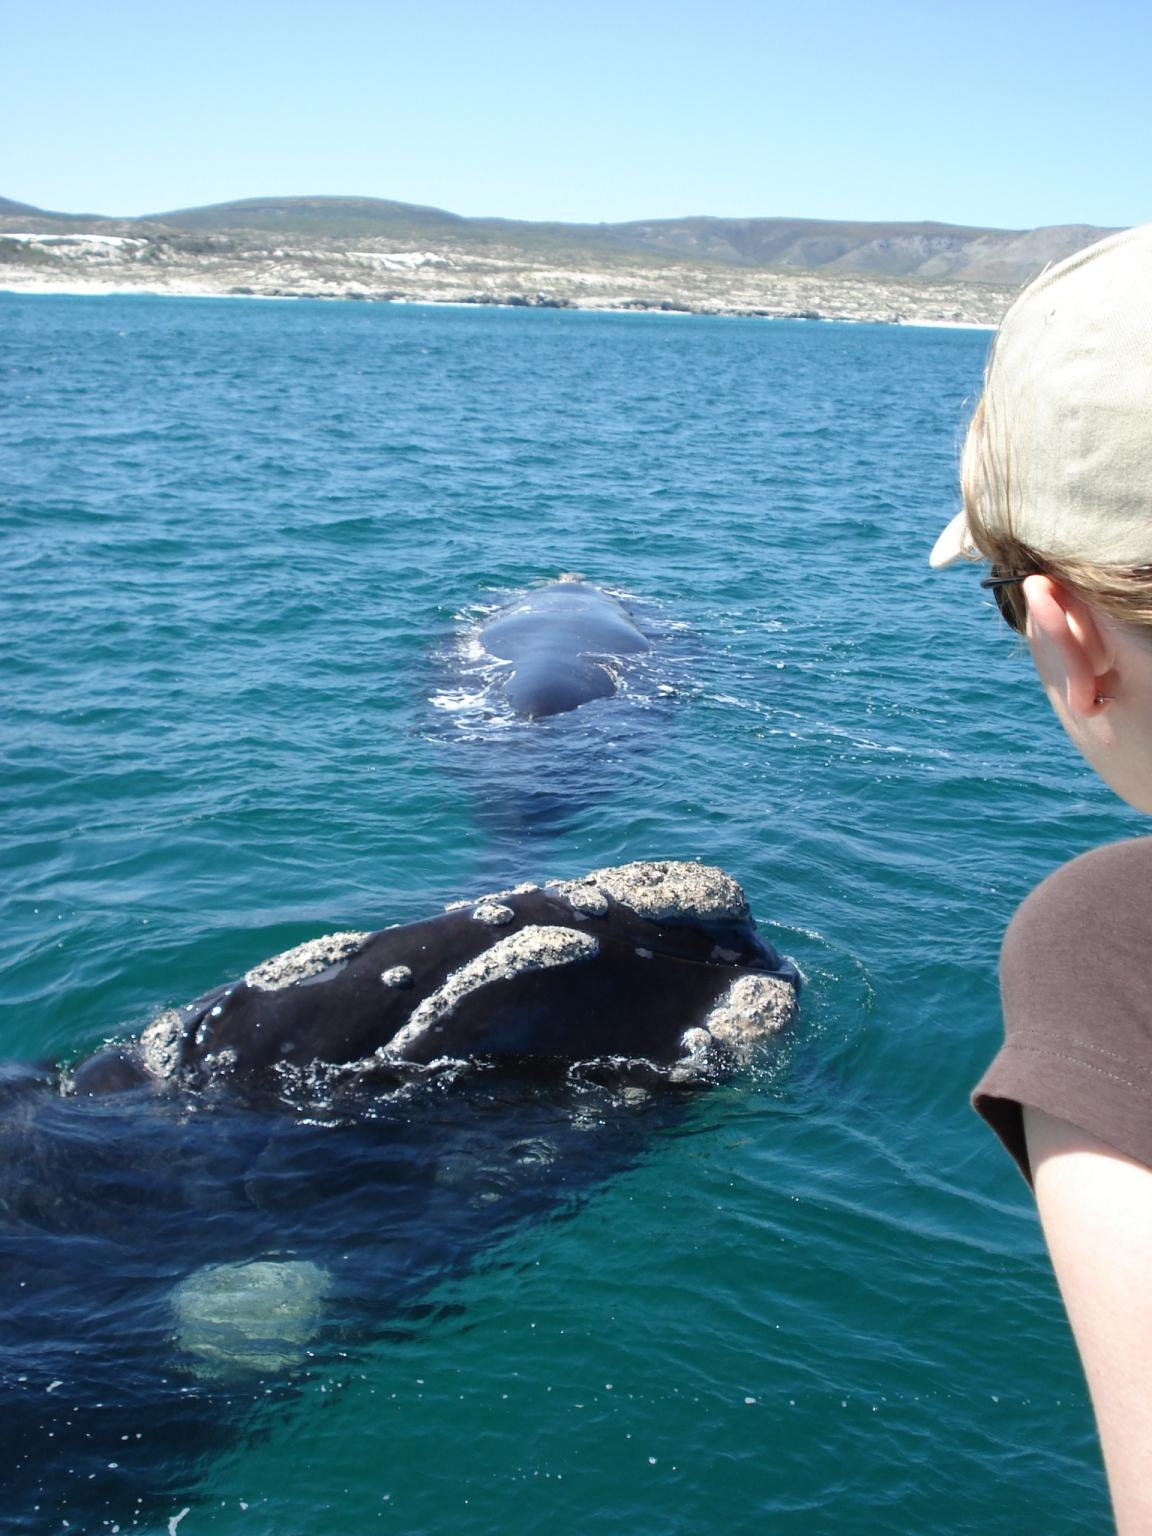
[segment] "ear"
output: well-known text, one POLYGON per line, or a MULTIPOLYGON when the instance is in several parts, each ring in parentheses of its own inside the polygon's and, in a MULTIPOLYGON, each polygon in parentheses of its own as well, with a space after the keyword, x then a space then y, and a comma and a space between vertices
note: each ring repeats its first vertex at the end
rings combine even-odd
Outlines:
POLYGON ((1027 577, 1023 584, 1029 619, 1029 638, 1034 646, 1049 649, 1059 661, 1065 678, 1063 690, 1068 709, 1073 715, 1088 716, 1098 714, 1103 706, 1099 701, 1101 695, 1115 692, 1109 681, 1116 659, 1115 642, 1110 629, 1097 611, 1075 593, 1048 576, 1036 574, 1027 577))

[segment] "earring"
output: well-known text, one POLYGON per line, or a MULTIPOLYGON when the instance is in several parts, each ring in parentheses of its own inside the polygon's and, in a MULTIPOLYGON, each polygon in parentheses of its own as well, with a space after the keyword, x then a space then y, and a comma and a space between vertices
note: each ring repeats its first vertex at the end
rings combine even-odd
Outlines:
POLYGON ((1106 702, 1114 702, 1115 696, 1104 695, 1098 692, 1094 697, 1094 704, 1101 705, 1106 702))

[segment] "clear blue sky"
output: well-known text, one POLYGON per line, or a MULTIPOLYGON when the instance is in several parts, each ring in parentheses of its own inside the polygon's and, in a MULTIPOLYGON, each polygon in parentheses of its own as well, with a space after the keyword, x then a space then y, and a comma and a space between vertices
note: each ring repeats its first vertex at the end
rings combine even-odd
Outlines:
POLYGON ((0 98, 0 194, 51 209, 133 215, 250 196, 322 193, 387 197, 476 214, 592 221, 698 213, 944 221, 1010 227, 1063 223, 1119 225, 1152 220, 1152 7, 1144 0, 940 4, 935 0, 658 0, 582 0, 562 6, 516 0, 276 0, 191 0, 179 5, 147 0, 8 0, 3 25, 4 83, 0 98))

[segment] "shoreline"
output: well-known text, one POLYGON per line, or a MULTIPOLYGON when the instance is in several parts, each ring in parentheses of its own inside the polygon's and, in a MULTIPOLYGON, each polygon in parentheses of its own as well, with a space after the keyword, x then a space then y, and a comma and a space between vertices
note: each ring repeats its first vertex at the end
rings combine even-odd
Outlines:
POLYGON ((364 302, 422 303, 823 320, 977 328, 994 328, 1015 296, 1016 288, 954 279, 870 274, 818 268, 735 265, 661 254, 611 253, 598 255, 572 248, 529 251, 509 243, 414 242, 380 237, 337 238, 286 232, 279 238, 254 231, 225 233, 140 232, 129 235, 34 232, 25 228, 0 234, 0 288, 14 293, 143 293, 174 296, 343 299, 364 302))
POLYGON ((997 321, 883 314, 841 314, 833 312, 771 312, 762 307, 747 308, 633 299, 623 304, 581 302, 577 300, 533 302, 520 295, 452 297, 362 292, 313 291, 303 287, 296 291, 247 291, 205 283, 138 283, 112 280, 10 279, 0 276, 0 295, 43 297, 133 297, 243 300, 291 302, 309 300, 455 308, 558 309, 588 313, 627 315, 631 314, 798 321, 809 323, 880 324, 894 327, 995 332, 997 321))

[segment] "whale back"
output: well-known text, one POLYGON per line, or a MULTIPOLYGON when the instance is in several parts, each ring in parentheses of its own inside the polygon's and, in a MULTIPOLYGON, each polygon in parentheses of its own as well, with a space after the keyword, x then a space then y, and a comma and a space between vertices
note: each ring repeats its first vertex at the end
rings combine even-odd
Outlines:
POLYGON ((515 713, 534 718, 567 712, 591 700, 610 696, 617 691, 616 677, 606 660, 645 653, 651 646, 621 603, 596 587, 578 581, 561 581, 538 589, 491 620, 481 631, 481 640, 489 655, 512 665, 502 687, 515 713))
POLYGON ((607 666, 584 655, 573 656, 545 650, 517 665, 504 683, 504 693, 514 711, 525 718, 534 719, 569 712, 594 699, 610 697, 616 693, 616 681, 607 666))

